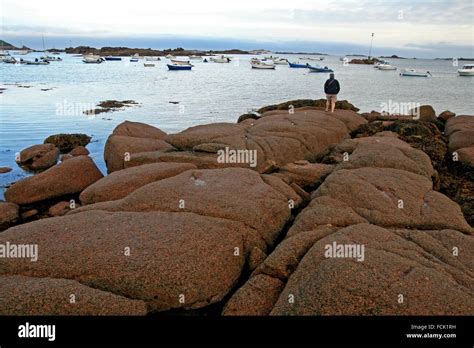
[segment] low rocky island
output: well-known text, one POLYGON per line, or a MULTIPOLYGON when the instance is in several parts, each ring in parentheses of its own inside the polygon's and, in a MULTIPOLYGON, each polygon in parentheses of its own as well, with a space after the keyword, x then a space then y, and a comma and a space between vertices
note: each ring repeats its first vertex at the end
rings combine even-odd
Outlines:
POLYGON ((39 157, 30 156, 29 165, 48 162, 48 169, 13 184, 5 193, 6 202, 0 202, 0 296, 0 315, 133 315, 160 314, 257 315, 471 315, 474 311, 474 257, 473 218, 474 116, 457 115, 447 111, 437 115, 431 106, 421 106, 415 116, 362 113, 348 101, 340 102, 335 113, 326 113, 318 100, 298 100, 262 108, 258 113, 242 115, 237 123, 218 123, 192 127, 175 134, 167 134, 156 127, 128 120, 117 126, 107 140, 104 152, 108 173, 105 177, 90 158, 84 143, 62 147, 49 143, 35 150, 39 157), (20 245, 37 245, 37 260, 5 256, 20 245), (57 165, 58 153, 66 151, 68 156, 57 165), (68 301, 73 293, 76 303, 68 301))

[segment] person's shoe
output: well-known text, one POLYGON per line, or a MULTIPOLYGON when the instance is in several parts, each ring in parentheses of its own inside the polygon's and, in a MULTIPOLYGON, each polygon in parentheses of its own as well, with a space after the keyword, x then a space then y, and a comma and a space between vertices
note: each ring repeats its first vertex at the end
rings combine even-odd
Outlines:
POLYGON ((325 112, 328 112, 330 110, 326 109, 325 112))

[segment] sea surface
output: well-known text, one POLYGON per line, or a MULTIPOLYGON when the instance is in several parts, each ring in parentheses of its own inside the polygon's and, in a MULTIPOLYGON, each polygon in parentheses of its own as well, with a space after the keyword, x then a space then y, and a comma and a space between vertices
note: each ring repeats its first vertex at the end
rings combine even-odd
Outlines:
MULTIPOLYGON (((6 186, 29 174, 18 167, 15 162, 15 154, 29 146, 42 143, 47 136, 59 133, 85 133, 94 137, 88 149, 101 170, 106 173, 103 152, 105 141, 115 126, 125 120, 144 122, 158 127, 167 132, 177 132, 195 125, 217 122, 235 122, 241 114, 267 105, 295 99, 310 98, 315 99, 324 97, 323 84, 328 77, 327 73, 311 73, 304 69, 296 69, 280 64, 275 70, 252 70, 249 61, 252 56, 235 55, 232 63, 226 64, 195 62, 193 71, 168 71, 166 65, 169 61, 164 59, 151 68, 144 67, 143 62, 131 63, 127 57, 121 61, 98 64, 84 64, 79 56, 60 54, 63 61, 44 66, 18 65, 0 63, 0 87, 5 88, 0 95, 0 165, 13 168, 12 172, 0 175, 0 199, 6 186), (83 111, 94 108, 98 102, 108 99, 121 100, 134 100, 140 104, 122 110, 91 116, 85 115, 83 111)), ((332 68, 341 85, 340 99, 347 99, 363 112, 374 110, 380 111, 387 106, 394 111, 398 107, 419 103, 432 105, 438 113, 447 110, 460 114, 474 115, 474 77, 459 77, 453 61, 412 59, 390 59, 391 63, 400 69, 396 71, 380 71, 368 65, 346 65, 336 56, 326 56, 324 61, 317 62, 300 59, 301 55, 279 55, 295 62, 318 64, 332 68), (432 72, 433 78, 400 77, 398 72, 402 68, 413 68, 432 72)), ((16 58, 32 59, 42 56, 40 52, 16 58)))

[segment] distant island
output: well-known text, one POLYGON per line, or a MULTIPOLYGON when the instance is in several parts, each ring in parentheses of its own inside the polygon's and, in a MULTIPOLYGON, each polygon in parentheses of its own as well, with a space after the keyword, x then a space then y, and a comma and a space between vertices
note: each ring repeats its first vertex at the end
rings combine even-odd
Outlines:
POLYGON ((91 54, 103 56, 128 56, 137 54, 143 56, 165 56, 169 54, 174 55, 186 56, 193 55, 203 55, 226 54, 250 54, 250 52, 238 49, 220 50, 211 50, 207 51, 201 50, 187 50, 181 47, 173 49, 157 50, 149 48, 139 48, 117 47, 107 47, 97 48, 86 46, 80 46, 76 47, 69 47, 65 49, 65 52, 69 54, 91 54))
POLYGON ((316 55, 323 56, 327 56, 329 55, 325 53, 311 52, 295 52, 279 51, 280 52, 275 52, 275 54, 289 54, 306 55, 316 55))
POLYGON ((409 58, 401 57, 400 57, 396 55, 393 55, 389 56, 381 56, 378 58, 383 58, 387 59, 385 58, 400 59, 407 59, 409 58))
POLYGON ((457 59, 459 61, 474 61, 474 58, 466 58, 460 57, 462 58, 435 58, 435 60, 450 60, 457 59))
POLYGON ((15 46, 3 40, 0 40, 0 50, 31 50, 31 49, 23 45, 21 48, 15 46))

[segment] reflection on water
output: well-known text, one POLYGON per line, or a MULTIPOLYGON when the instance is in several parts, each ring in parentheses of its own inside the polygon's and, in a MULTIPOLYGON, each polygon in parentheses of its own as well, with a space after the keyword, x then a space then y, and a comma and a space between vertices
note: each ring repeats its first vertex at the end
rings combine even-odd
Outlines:
MULTIPOLYGON (((322 87, 328 74, 309 73, 306 69, 293 69, 279 64, 275 70, 252 70, 249 64, 250 56, 236 56, 232 63, 224 64, 196 62, 192 71, 167 71, 165 59, 151 68, 145 68, 142 62, 132 64, 127 60, 97 64, 83 64, 80 58, 62 54, 63 62, 53 62, 47 66, 36 66, 0 64, 0 83, 6 88, 0 96, 0 166, 9 166, 13 168, 12 172, 0 175, 0 187, 27 175, 14 164, 15 153, 28 146, 42 142, 49 135, 57 133, 85 133, 93 136, 93 141, 88 147, 93 158, 104 173, 103 147, 107 137, 115 126, 124 120, 140 121, 154 125, 168 132, 176 132, 194 125, 215 122, 235 122, 239 115, 255 108, 292 99, 324 98, 322 87), (83 115, 83 111, 106 99, 124 100, 129 99, 137 101, 141 105, 110 113, 103 113, 94 117, 83 115)), ((458 76, 451 61, 421 60, 392 60, 393 65, 403 68, 410 67, 431 72, 434 78, 420 78, 400 77, 398 71, 378 71, 371 66, 355 65, 344 66, 338 57, 327 57, 322 63, 334 69, 342 88, 339 98, 349 100, 363 111, 380 110, 381 104, 390 102, 432 104, 438 113, 448 109, 459 114, 473 114, 474 107, 473 94, 474 78, 458 76)), ((286 55, 291 62, 299 60, 297 56, 286 55)), ((29 54, 28 59, 41 54, 29 54)))

